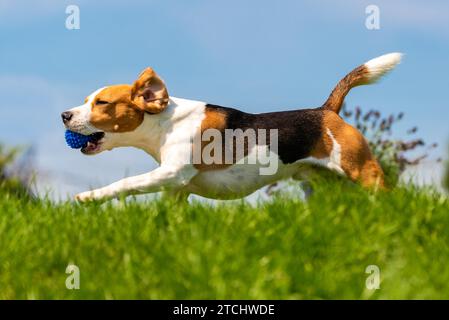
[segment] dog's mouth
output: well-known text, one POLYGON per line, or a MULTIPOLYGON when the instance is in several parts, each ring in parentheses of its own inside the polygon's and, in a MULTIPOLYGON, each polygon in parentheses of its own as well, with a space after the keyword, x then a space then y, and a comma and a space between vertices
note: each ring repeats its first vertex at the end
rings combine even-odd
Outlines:
POLYGON ((104 132, 98 132, 89 136, 90 140, 85 147, 81 148, 81 152, 84 154, 88 155, 92 155, 100 152, 103 141, 105 134, 104 132))

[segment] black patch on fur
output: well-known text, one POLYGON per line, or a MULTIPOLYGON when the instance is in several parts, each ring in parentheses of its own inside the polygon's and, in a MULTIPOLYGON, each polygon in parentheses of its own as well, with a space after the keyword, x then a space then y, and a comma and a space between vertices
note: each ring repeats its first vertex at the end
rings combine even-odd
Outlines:
POLYGON ((283 163, 292 163, 298 160, 308 157, 322 134, 322 129, 323 109, 307 109, 257 114, 250 114, 231 108, 223 107, 207 103, 206 108, 209 110, 226 114, 226 129, 240 129, 245 130, 250 128, 255 129, 266 129, 268 134, 270 129, 278 129, 278 154, 283 163))

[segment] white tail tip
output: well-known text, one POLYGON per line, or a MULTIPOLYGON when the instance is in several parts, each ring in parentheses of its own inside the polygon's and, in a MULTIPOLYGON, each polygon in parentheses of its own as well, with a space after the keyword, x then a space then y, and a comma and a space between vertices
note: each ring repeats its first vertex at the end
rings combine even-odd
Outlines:
POLYGON ((381 78, 385 74, 392 70, 396 65, 400 63, 403 55, 402 53, 389 53, 373 59, 365 63, 364 65, 368 70, 369 74, 368 75, 370 83, 375 82, 381 78))

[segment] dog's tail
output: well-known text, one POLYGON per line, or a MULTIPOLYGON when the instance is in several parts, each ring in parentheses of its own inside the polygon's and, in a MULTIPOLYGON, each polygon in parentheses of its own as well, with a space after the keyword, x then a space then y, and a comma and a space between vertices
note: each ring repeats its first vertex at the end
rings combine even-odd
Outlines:
POLYGON ((401 61, 402 53, 390 53, 373 59, 356 68, 344 77, 336 86, 325 103, 323 104, 322 108, 333 111, 338 114, 342 106, 344 99, 347 94, 353 87, 375 83, 385 74, 392 70, 401 61))

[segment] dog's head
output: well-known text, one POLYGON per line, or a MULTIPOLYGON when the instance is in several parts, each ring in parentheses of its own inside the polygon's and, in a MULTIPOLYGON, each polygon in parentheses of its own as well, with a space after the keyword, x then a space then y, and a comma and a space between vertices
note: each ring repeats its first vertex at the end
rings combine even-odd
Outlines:
POLYGON ((169 102, 169 97, 165 84, 151 68, 147 68, 141 73, 136 81, 131 85, 116 85, 102 88, 97 90, 87 97, 84 104, 69 110, 62 113, 62 119, 66 128, 75 132, 86 135, 93 135, 92 141, 85 147, 81 150, 84 154, 96 154, 109 149, 119 146, 124 146, 125 136, 134 131, 141 125, 144 120, 145 113, 152 114, 156 114, 162 112, 167 106, 169 102))

